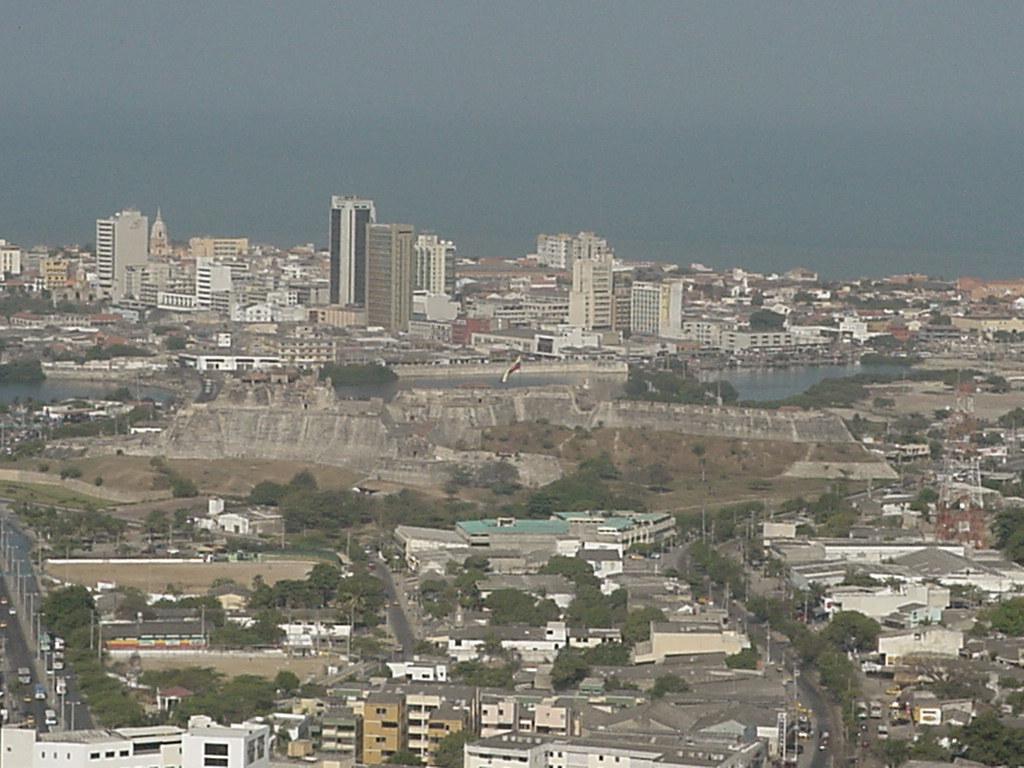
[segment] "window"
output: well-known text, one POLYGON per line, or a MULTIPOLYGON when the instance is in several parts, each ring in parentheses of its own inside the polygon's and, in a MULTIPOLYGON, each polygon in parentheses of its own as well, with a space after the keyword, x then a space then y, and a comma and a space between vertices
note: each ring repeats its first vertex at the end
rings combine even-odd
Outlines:
POLYGON ((91 760, 96 760, 100 759, 100 753, 98 752, 91 752, 89 756, 90 761, 91 760))
POLYGON ((206 743, 204 746, 204 755, 225 756, 229 755, 228 748, 228 744, 224 743, 206 743))

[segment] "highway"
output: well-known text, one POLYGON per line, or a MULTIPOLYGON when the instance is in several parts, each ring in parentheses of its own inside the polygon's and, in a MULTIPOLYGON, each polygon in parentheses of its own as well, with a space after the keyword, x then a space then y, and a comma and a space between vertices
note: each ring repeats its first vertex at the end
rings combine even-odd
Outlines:
POLYGON ((64 712, 59 711, 61 698, 55 692, 55 677, 53 673, 45 674, 44 669, 48 665, 36 659, 36 646, 29 634, 34 612, 38 612, 41 602, 41 596, 32 561, 32 542, 15 524, 5 504, 0 510, 0 545, 3 549, 0 559, 4 564, 0 598, 8 600, 8 605, 0 605, 0 621, 6 621, 7 626, 2 629, 5 647, 4 668, 9 715, 12 722, 20 722, 29 714, 33 714, 38 730, 46 731, 44 711, 51 706, 62 721, 58 726, 68 729, 92 728, 94 724, 88 709, 81 701, 72 669, 66 667, 63 673, 67 688, 64 698, 64 712), (26 667, 31 671, 32 683, 28 686, 18 686, 16 671, 20 667, 26 667), (41 683, 50 697, 46 700, 24 699, 32 693, 36 683, 41 683), (9 614, 12 607, 18 612, 14 615, 9 614))

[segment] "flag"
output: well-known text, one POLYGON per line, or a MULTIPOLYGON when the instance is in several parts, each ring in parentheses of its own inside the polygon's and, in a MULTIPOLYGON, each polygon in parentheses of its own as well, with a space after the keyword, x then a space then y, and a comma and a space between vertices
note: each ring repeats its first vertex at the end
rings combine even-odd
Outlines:
POLYGON ((512 364, 503 374, 501 378, 501 383, 507 383, 512 374, 521 370, 522 366, 522 357, 520 354, 512 364))

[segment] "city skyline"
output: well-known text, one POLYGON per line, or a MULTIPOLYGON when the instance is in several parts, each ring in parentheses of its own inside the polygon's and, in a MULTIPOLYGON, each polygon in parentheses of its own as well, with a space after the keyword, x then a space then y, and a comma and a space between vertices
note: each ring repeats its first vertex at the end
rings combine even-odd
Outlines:
POLYGON ((392 220, 422 222, 460 243, 462 255, 509 257, 525 252, 537 232, 600 230, 625 258, 738 263, 769 270, 804 262, 828 275, 881 274, 900 258, 903 269, 953 275, 966 263, 987 277, 1014 274, 1024 238, 1018 129, 1024 110, 1016 80, 1022 54, 1015 38, 1023 17, 1018 7, 986 5, 974 13, 952 4, 892 6, 767 8, 751 2, 706 6, 651 3, 641 14, 613 5, 564 5, 558 11, 511 7, 491 13, 459 2, 425 9, 382 4, 353 15, 344 3, 324 2, 296 12, 226 3, 173 16, 142 6, 107 14, 35 3, 8 11, 10 68, 0 90, 0 100, 21 117, 0 125, 0 176, 16 181, 0 191, 0 223, 9 237, 24 242, 87 242, 95 217, 130 204, 163 211, 175 233, 237 232, 278 245, 324 240, 322 201, 342 188, 385 201, 392 220), (41 48, 48 50, 47 68, 35 66, 41 48))

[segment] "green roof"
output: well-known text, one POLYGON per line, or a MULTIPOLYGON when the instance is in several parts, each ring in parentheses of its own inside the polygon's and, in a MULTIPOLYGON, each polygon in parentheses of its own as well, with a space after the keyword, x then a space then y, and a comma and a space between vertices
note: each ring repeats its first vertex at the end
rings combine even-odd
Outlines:
POLYGON ((570 531, 568 524, 562 520, 548 520, 514 519, 502 519, 500 525, 498 519, 486 519, 470 520, 458 522, 456 526, 470 536, 513 534, 522 534, 551 535, 566 534, 570 531))

